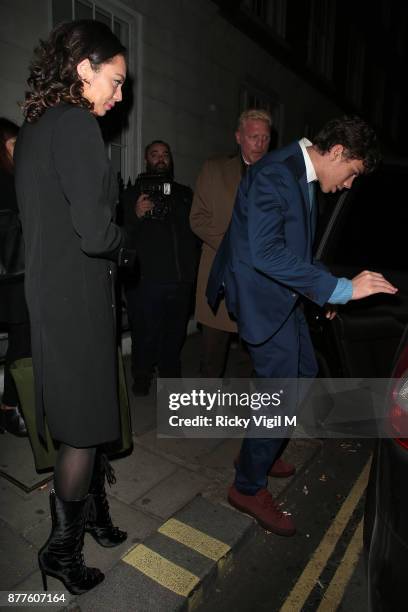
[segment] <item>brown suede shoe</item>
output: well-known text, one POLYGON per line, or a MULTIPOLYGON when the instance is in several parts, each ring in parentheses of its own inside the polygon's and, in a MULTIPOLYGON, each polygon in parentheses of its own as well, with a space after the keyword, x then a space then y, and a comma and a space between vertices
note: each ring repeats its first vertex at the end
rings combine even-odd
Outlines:
MULTIPOLYGON (((296 470, 295 465, 285 462, 283 459, 279 458, 275 460, 268 473, 268 476, 279 478, 286 478, 291 476, 295 474, 296 470)), ((239 456, 234 459, 234 467, 237 468, 238 466, 239 456)))
POLYGON ((296 530, 295 526, 291 517, 280 510, 279 506, 267 489, 261 489, 254 495, 246 495, 237 490, 233 484, 228 491, 228 500, 230 504, 239 510, 253 516, 263 528, 276 534, 284 536, 291 536, 295 534, 296 530))

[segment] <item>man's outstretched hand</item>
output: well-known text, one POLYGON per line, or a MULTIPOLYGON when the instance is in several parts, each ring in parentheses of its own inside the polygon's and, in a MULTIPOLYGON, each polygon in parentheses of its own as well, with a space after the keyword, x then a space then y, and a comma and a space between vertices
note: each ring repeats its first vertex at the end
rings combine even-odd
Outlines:
POLYGON ((369 271, 363 271, 352 279, 353 292, 352 295, 352 300, 360 299, 375 294, 380 293, 397 294, 398 289, 385 279, 382 274, 369 271))

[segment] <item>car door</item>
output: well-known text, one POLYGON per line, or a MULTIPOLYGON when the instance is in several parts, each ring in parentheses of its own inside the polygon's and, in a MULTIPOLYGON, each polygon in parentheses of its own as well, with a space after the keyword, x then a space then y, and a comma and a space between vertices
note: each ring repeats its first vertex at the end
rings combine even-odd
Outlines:
POLYGON ((308 309, 307 314, 322 376, 360 378, 388 377, 390 373, 390 365, 408 320, 408 205, 405 191, 408 167, 384 164, 372 175, 355 180, 352 190, 342 193, 335 203, 329 201, 332 197, 324 199, 324 204, 316 256, 324 262, 333 274, 351 279, 362 270, 371 270, 380 272, 400 290, 396 296, 379 294, 339 307, 337 317, 331 322, 327 321, 321 311, 308 309))

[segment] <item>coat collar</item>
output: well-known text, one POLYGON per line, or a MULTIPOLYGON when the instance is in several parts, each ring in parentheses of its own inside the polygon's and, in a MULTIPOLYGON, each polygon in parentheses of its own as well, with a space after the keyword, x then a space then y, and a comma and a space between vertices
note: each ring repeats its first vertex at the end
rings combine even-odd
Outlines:
POLYGON ((310 247, 311 249, 313 243, 317 220, 317 207, 316 202, 311 212, 310 209, 309 193, 307 180, 306 167, 303 154, 300 146, 298 143, 292 155, 287 158, 286 163, 293 173, 298 182, 302 194, 304 207, 305 219, 305 224, 307 228, 310 247))
POLYGON ((231 186, 235 190, 234 197, 239 183, 242 177, 242 163, 240 155, 234 155, 227 159, 225 166, 225 170, 226 180, 227 184, 231 186))
POLYGON ((295 176, 298 182, 301 189, 302 194, 305 205, 310 210, 309 196, 307 180, 305 163, 302 151, 300 146, 297 142, 297 146, 295 150, 292 155, 290 155, 286 161, 287 164, 295 176))

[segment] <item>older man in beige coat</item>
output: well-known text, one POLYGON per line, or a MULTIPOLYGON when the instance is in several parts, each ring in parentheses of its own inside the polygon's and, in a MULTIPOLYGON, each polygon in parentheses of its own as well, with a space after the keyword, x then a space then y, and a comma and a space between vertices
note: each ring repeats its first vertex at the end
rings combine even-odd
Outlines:
MULTIPOLYGON (((236 324, 229 316, 223 300, 215 315, 208 304, 205 294, 209 274, 216 252, 229 225, 239 182, 247 167, 260 159, 267 153, 270 141, 271 119, 269 112, 258 109, 251 109, 243 112, 240 117, 235 135, 240 151, 236 155, 211 158, 204 163, 197 181, 190 217, 191 228, 203 242, 197 285, 195 318, 202 326, 201 376, 206 377, 222 377, 226 363, 231 334, 237 332, 236 324)), ((249 376, 251 372, 249 356, 245 356, 243 375, 249 376)))

